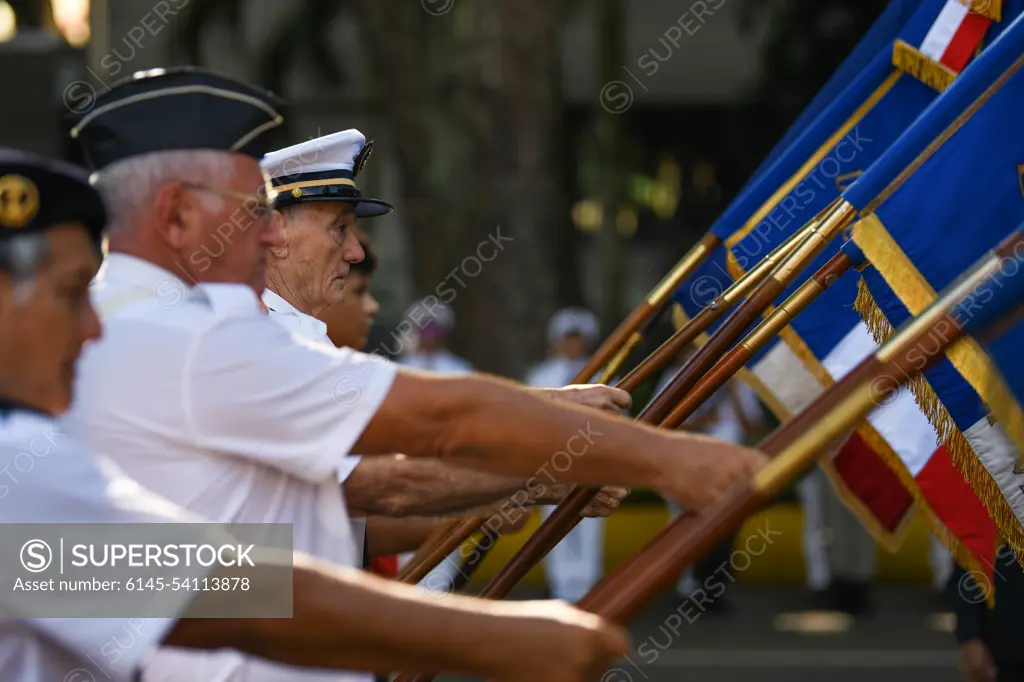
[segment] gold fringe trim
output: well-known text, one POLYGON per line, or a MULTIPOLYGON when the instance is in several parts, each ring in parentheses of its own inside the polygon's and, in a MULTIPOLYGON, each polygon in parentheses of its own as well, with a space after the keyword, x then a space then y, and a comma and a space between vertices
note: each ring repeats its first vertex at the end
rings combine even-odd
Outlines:
POLYGON ((954 135, 972 118, 975 113, 1005 85, 1024 64, 1024 54, 1022 54, 980 95, 948 126, 909 164, 874 198, 861 210, 861 214, 865 216, 871 214, 894 193, 954 135))
MULTIPOLYGON (((994 521, 1002 537, 1013 549, 1020 563, 1024 567, 1024 527, 991 474, 984 466, 967 439, 959 429, 923 375, 918 375, 907 385, 918 405, 943 442, 955 466, 975 492, 994 521)), ((860 283, 855 308, 865 322, 878 344, 885 343, 895 332, 862 279, 860 283)))
MULTIPOLYGON (((868 259, 912 315, 918 316, 939 297, 936 292, 888 232, 876 213, 859 220, 854 227, 853 238, 868 259)), ((999 421, 1000 426, 1020 451, 1024 451, 1024 411, 992 360, 974 339, 967 337, 952 346, 945 352, 951 363, 982 399, 999 421)))
POLYGON ((951 85, 958 74, 939 62, 924 54, 904 41, 897 39, 894 44, 893 51, 893 66, 903 72, 912 76, 924 84, 941 93, 951 85))
MULTIPOLYGON (((960 565, 969 570, 983 571, 980 562, 941 521, 931 508, 913 477, 901 459, 876 429, 866 419, 856 432, 882 459, 897 476, 914 501, 914 509, 924 514, 930 528, 960 565)), ((891 530, 883 526, 867 507, 844 483, 830 460, 821 459, 819 463, 840 499, 879 545, 888 551, 895 552, 905 539, 909 522, 913 515, 908 513, 896 529, 891 530)), ((780 331, 780 337, 826 390, 834 384, 834 380, 803 340, 790 325, 780 331)), ((750 373, 755 381, 746 383, 760 396, 772 396, 765 402, 783 423, 792 416, 766 386, 750 373)), ((745 273, 735 258, 726 257, 731 276, 737 279, 745 273)), ((673 315, 678 327, 688 319, 680 307, 673 315)), ((990 606, 994 606, 994 596, 987 592, 986 599, 990 606)), ((774 306, 769 306, 764 315, 769 315, 774 306)), ((883 315, 879 318, 888 325, 883 315)), ((734 256, 729 248, 728 255, 734 256)), ((859 290, 858 301, 862 297, 859 290)))

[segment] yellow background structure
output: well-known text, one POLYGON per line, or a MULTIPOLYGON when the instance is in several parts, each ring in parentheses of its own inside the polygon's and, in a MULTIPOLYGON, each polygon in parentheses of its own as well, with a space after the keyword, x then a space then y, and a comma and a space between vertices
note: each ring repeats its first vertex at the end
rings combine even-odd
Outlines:
MULTIPOLYGON (((803 584, 805 573, 802 550, 803 534, 803 515, 799 505, 781 502, 749 518, 736 537, 734 546, 740 549, 747 538, 766 528, 766 522, 773 533, 772 543, 760 556, 750 556, 749 567, 742 571, 730 569, 739 582, 747 584, 803 584)), ((657 505, 637 505, 621 509, 605 521, 605 571, 609 572, 634 553, 659 532, 669 520, 667 508, 657 505)), ((931 581, 931 570, 928 563, 929 549, 929 532, 926 524, 918 515, 911 520, 905 541, 894 555, 877 547, 877 581, 882 582, 904 582, 927 583, 931 581)), ((502 539, 490 553, 470 584, 479 586, 490 579, 539 525, 539 515, 535 512, 524 530, 502 539)), ((521 584, 533 587, 543 587, 544 581, 542 569, 537 566, 521 584)), ((762 541, 750 541, 753 551, 760 551, 762 541)), ((747 566, 746 558, 736 560, 737 567, 747 566)))

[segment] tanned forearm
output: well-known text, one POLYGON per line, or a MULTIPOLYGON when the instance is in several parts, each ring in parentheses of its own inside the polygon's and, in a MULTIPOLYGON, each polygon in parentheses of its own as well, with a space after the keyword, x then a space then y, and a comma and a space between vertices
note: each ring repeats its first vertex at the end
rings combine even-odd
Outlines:
MULTIPOLYGON (((509 634, 507 619, 499 618, 503 606, 451 595, 440 604, 422 595, 418 589, 352 570, 340 570, 297 555, 293 575, 293 617, 285 619, 181 619, 163 642, 167 646, 201 649, 231 648, 259 657, 293 666, 386 673, 398 670, 414 672, 450 671, 485 676, 493 675, 504 636, 509 634)), ((203 594, 199 598, 230 600, 232 596, 203 594)), ((274 585, 273 581, 262 581, 254 578, 251 585, 274 585)), ((245 599, 259 599, 259 594, 246 593, 245 599)))
MULTIPOLYGON (((400 517, 441 515, 460 512, 507 498, 527 487, 523 477, 494 474, 450 465, 436 459, 414 458, 398 455, 363 458, 343 484, 346 502, 351 516, 379 516, 400 517)), ((524 505, 529 503, 535 491, 540 499, 550 496, 543 486, 535 486, 536 489, 522 495, 524 505)))
POLYGON ((412 456, 439 458, 452 464, 500 474, 526 476, 528 480, 592 485, 615 484, 630 487, 656 487, 680 456, 689 453, 718 457, 730 447, 721 441, 701 435, 666 431, 638 424, 623 417, 542 398, 507 381, 487 376, 443 377, 400 371, 388 396, 353 451, 369 454, 400 451, 412 456))

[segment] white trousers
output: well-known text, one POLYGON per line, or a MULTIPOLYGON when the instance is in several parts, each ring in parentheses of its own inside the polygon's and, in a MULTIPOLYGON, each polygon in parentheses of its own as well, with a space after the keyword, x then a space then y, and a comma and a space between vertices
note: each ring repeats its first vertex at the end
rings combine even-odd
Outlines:
POLYGON ((797 495, 803 511, 804 528, 803 533, 803 549, 807 587, 812 590, 823 590, 828 586, 831 578, 829 568, 827 552, 827 530, 825 524, 823 495, 827 493, 823 488, 829 485, 816 467, 797 484, 797 495))
MULTIPOLYGON (((553 598, 564 600, 571 603, 578 602, 599 581, 603 574, 603 555, 605 518, 585 518, 545 557, 543 564, 548 586, 553 598)), ((544 507, 541 512, 545 520, 551 513, 553 507, 544 507)))
POLYGON ((931 538, 929 550, 929 563, 932 570, 932 583, 933 589, 940 592, 944 590, 947 583, 954 570, 955 563, 951 554, 934 534, 931 538))

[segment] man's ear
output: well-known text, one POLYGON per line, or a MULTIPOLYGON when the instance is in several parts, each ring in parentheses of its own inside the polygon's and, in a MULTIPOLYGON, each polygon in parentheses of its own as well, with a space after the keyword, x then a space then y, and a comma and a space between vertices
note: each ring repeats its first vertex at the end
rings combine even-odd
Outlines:
POLYGON ((271 213, 271 221, 273 222, 275 230, 281 235, 281 242, 280 246, 267 247, 269 251, 276 259, 286 259, 288 255, 290 240, 290 232, 288 222, 284 215, 281 211, 274 209, 271 213))
POLYGON ((178 249, 183 248, 185 241, 185 230, 190 209, 188 205, 187 193, 182 185, 176 182, 172 182, 164 185, 157 193, 153 203, 156 215, 156 231, 171 248, 178 249))

